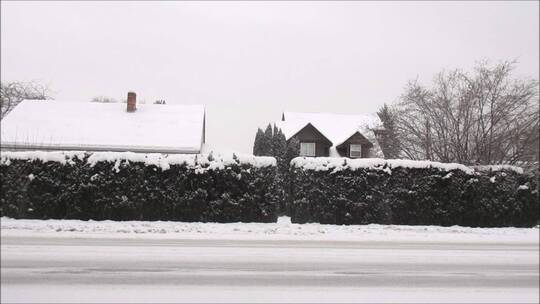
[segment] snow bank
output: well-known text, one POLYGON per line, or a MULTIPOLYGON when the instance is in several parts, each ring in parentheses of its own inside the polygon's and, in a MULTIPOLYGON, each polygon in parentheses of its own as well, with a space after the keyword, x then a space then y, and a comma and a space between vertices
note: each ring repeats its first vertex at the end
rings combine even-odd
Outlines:
POLYGON ((52 152, 38 151, 10 152, 6 151, 1 153, 0 164, 5 165, 9 165, 12 160, 25 160, 32 161, 39 160, 45 162, 58 162, 64 164, 72 164, 75 158, 82 160, 87 156, 86 162, 92 167, 99 162, 115 162, 115 170, 119 170, 121 164, 129 164, 129 162, 138 162, 159 167, 163 170, 168 170, 171 165, 185 165, 193 169, 200 169, 211 170, 222 169, 235 164, 250 165, 256 167, 261 167, 276 166, 276 159, 272 157, 257 157, 252 155, 238 154, 174 154, 119 152, 100 152, 56 151, 52 152))
POLYGON ((101 237, 136 237, 228 239, 278 239, 363 241, 367 241, 464 242, 515 242, 538 243, 539 228, 473 228, 457 226, 447 227, 429 226, 379 225, 380 224, 342 226, 336 225, 324 225, 316 223, 304 224, 292 224, 289 217, 280 217, 276 223, 207 223, 167 222, 127 221, 123 222, 113 221, 48 220, 19 220, 3 217, 0 220, 2 235, 29 235, 44 234, 62 237, 90 236, 101 237))
POLYGON ((343 158, 321 157, 314 158, 308 157, 296 157, 291 162, 292 166, 306 170, 325 171, 332 170, 335 172, 342 170, 354 170, 364 168, 369 169, 386 171, 387 173, 391 174, 391 169, 400 167, 405 168, 436 168, 443 171, 461 170, 468 174, 473 174, 475 170, 464 165, 455 163, 445 163, 426 161, 420 161, 397 159, 385 159, 373 158, 355 159, 343 158))

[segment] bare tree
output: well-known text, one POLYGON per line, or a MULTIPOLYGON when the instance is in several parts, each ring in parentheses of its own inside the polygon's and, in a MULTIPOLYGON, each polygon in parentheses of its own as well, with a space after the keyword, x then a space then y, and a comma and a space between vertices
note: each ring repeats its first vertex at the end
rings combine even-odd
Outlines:
POLYGON ((529 79, 512 79, 511 74, 516 62, 506 61, 491 67, 487 62, 480 62, 471 74, 458 70, 438 73, 431 87, 423 86, 416 81, 409 82, 396 108, 397 112, 396 128, 400 141, 400 149, 405 157, 416 159, 423 159, 470 164, 513 164, 530 161, 538 161, 539 127, 539 81, 529 79))
POLYGON ((34 82, 9 82, 5 83, 3 81, 0 85, 0 120, 6 115, 16 106, 23 100, 26 99, 40 100, 51 99, 50 92, 49 88, 41 84, 34 82))
POLYGON ((103 96, 97 96, 93 98, 92 97, 91 102, 108 103, 114 103, 118 102, 117 100, 111 97, 103 96))

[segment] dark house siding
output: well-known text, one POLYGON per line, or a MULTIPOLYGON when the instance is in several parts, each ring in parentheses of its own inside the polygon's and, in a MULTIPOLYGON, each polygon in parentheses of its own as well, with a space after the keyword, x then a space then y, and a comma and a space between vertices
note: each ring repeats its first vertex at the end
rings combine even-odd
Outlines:
POLYGON ((362 149, 361 154, 361 158, 368 158, 370 154, 370 150, 373 146, 373 144, 363 136, 360 132, 356 132, 344 142, 338 146, 336 148, 341 157, 350 157, 350 144, 360 144, 362 149))
POLYGON ((333 143, 329 140, 311 124, 309 123, 302 129, 290 138, 297 138, 301 142, 312 143, 316 143, 316 157, 325 156, 329 156, 329 150, 333 143))

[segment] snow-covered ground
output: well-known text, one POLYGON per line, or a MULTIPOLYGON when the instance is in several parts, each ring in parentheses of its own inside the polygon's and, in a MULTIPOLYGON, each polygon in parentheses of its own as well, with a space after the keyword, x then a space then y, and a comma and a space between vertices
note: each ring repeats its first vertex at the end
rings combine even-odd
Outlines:
POLYGON ((472 242, 476 243, 497 242, 522 243, 539 243, 539 228, 475 228, 455 226, 450 227, 428 226, 380 225, 375 224, 367 225, 353 225, 347 226, 312 224, 292 224, 289 217, 280 217, 277 223, 204 223, 129 221, 122 222, 114 221, 47 220, 18 220, 4 217, 0 219, 2 236, 46 235, 57 237, 67 237, 78 236, 106 238, 144 238, 233 239, 290 240, 328 240, 361 241, 404 241, 427 242, 472 242))
POLYGON ((15 300, 10 303, 51 303, 50 299, 54 299, 56 303, 153 303, 157 302, 162 303, 538 303, 538 293, 533 289, 524 289, 517 293, 509 293, 507 289, 495 288, 482 289, 478 288, 463 289, 431 288, 416 289, 412 288, 386 288, 382 290, 378 288, 298 288, 285 286, 273 287, 248 287, 190 286, 184 289, 173 286, 151 286, 137 287, 122 285, 111 288, 104 286, 88 286, 67 285, 56 288, 45 288, 37 286, 11 287, 4 298, 15 300), (23 301, 16 301, 15 294, 26 294, 23 301), (63 293, 57 292, 59 288, 63 293))
POLYGON ((1 297, 2 303, 19 302, 192 302, 333 302, 414 302, 514 303, 539 302, 538 246, 529 244, 490 244, 429 242, 411 243, 397 241, 386 243, 376 242, 281 240, 213 240, 96 238, 74 237, 55 238, 44 235, 31 236, 2 237, 1 297))
POLYGON ((51 220, 18 220, 1 217, 1 302, 110 302, 335 302, 466 303, 539 303, 539 228, 510 228, 482 229, 457 227, 367 225, 363 226, 338 226, 314 224, 291 224, 289 218, 280 218, 279 223, 234 223, 228 224, 206 223, 83 221, 51 220))

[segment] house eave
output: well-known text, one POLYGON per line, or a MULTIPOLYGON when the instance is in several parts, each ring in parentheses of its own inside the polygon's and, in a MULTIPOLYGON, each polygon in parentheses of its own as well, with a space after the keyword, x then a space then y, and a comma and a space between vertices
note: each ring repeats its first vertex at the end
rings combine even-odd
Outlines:
POLYGON ((361 135, 361 136, 373 146, 373 143, 368 139, 359 131, 357 130, 352 134, 345 140, 336 146, 336 148, 341 148, 347 145, 351 138, 357 134, 361 135))
POLYGON ((50 145, 28 144, 21 144, 9 142, 2 142, 0 145, 0 150, 7 151, 37 150, 48 151, 85 151, 102 152, 106 151, 115 152, 124 152, 147 153, 179 154, 199 154, 201 151, 201 147, 197 148, 193 147, 185 147, 145 146, 131 146, 97 145, 50 145))
POLYGON ((325 140, 328 142, 329 146, 331 146, 333 145, 332 141, 329 140, 320 130, 315 127, 312 123, 309 122, 301 128, 286 140, 288 141, 302 131, 309 126, 313 127, 324 139, 325 140))

